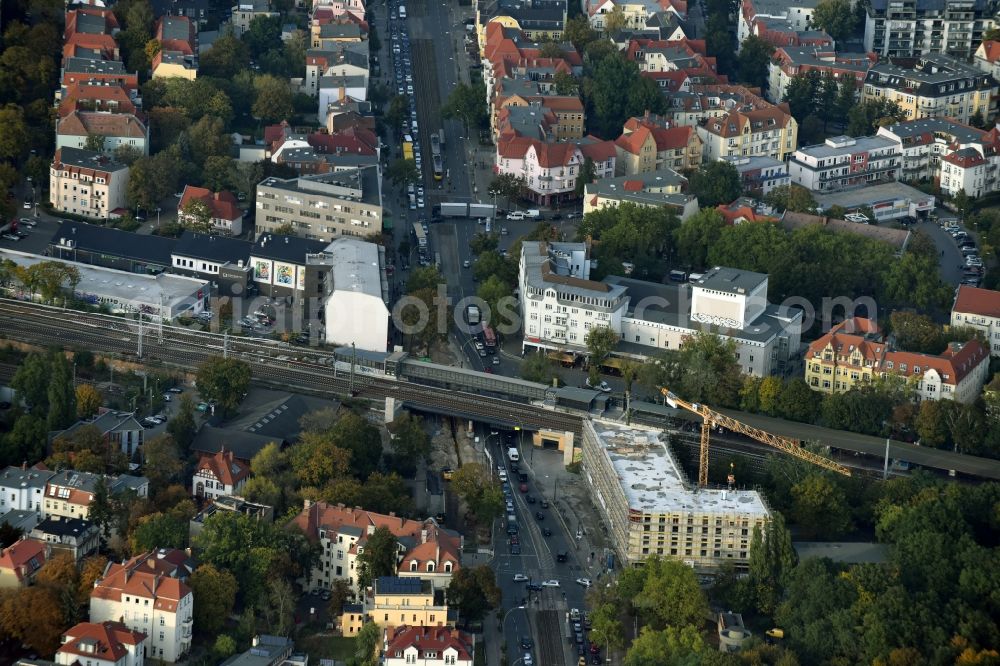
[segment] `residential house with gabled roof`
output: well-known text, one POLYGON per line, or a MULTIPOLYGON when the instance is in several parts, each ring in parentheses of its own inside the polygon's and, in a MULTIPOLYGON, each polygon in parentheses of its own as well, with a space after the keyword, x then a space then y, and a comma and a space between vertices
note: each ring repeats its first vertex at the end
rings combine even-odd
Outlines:
POLYGON ((188 653, 191 645, 194 600, 192 591, 185 581, 193 568, 185 554, 180 551, 164 549, 141 554, 121 563, 109 563, 103 575, 95 584, 90 597, 90 622, 120 621, 134 631, 142 632, 149 637, 145 647, 145 657, 158 659, 168 663, 180 660, 188 653))
POLYGON ((111 156, 118 147, 125 145, 137 150, 144 155, 148 155, 149 147, 149 129, 145 122, 138 116, 132 113, 118 113, 73 111, 59 118, 56 123, 56 147, 84 149, 90 136, 98 136, 103 138, 101 153, 111 156))
POLYGON ((579 139, 583 137, 585 114, 584 106, 578 95, 561 95, 544 93, 541 85, 537 82, 526 79, 516 79, 504 78, 497 82, 495 93, 490 102, 492 131, 495 137, 500 137, 500 111, 513 106, 529 107, 541 113, 548 113, 556 120, 552 128, 555 140, 579 139))
POLYGON ((975 287, 968 285, 960 285, 956 294, 954 303, 951 310, 951 326, 956 328, 963 327, 970 327, 982 332, 986 338, 991 356, 1000 356, 1000 292, 993 290, 975 287))
POLYGON ((497 155, 494 169, 495 173, 509 173, 524 177, 527 183, 528 198, 545 206, 577 198, 576 183, 583 167, 588 161, 593 164, 595 180, 613 176, 615 170, 616 152, 614 142, 600 140, 590 136, 571 142, 550 143, 515 135, 502 137, 497 146, 497 155))
POLYGON ((698 198, 686 192, 687 179, 670 168, 633 175, 601 179, 585 185, 583 215, 596 210, 617 206, 622 203, 630 203, 644 207, 665 208, 675 213, 681 221, 698 212, 698 198))
POLYGON ((65 518, 57 516, 44 519, 33 528, 29 534, 30 538, 50 545, 55 553, 66 553, 72 556, 75 562, 79 563, 84 558, 96 552, 99 546, 99 527, 93 522, 78 518, 65 518))
POLYGON ((0 589, 20 588, 32 584, 37 573, 51 556, 51 549, 49 545, 32 539, 23 538, 10 546, 0 550, 0 589))
POLYGON ((883 337, 876 323, 860 317, 854 317, 843 322, 809 345, 805 359, 805 380, 812 390, 828 393, 841 393, 869 383, 878 378, 893 375, 905 379, 920 400, 948 399, 965 404, 971 403, 979 396, 989 370, 990 351, 975 339, 962 343, 954 342, 940 355, 895 351, 883 337))
POLYGON ((62 644, 56 652, 54 659, 55 663, 61 666, 117 666, 143 666, 147 636, 143 632, 131 630, 121 622, 108 621, 99 623, 87 622, 78 623, 63 634, 62 644))
MULTIPOLYGON (((794 45, 801 45, 801 41, 797 40, 796 36, 801 33, 808 33, 812 27, 813 12, 820 0, 794 0, 790 2, 779 0, 740 0, 737 33, 738 43, 742 44, 751 35, 758 35, 775 46, 794 45)), ((826 35, 827 43, 832 46, 832 40, 826 35)))
POLYGON ((53 434, 51 439, 72 437, 79 429, 89 426, 96 428, 108 444, 118 449, 130 459, 136 450, 142 445, 144 429, 135 417, 134 412, 122 412, 101 408, 98 415, 90 419, 78 421, 64 430, 53 434))
POLYGON ((798 123, 789 111, 787 102, 775 106, 765 102, 756 108, 735 108, 718 117, 707 118, 698 125, 697 132, 703 143, 703 158, 707 161, 715 161, 732 156, 767 156, 782 161, 796 149, 798 123))
POLYGON ((398 561, 398 576, 404 578, 418 578, 429 582, 433 589, 441 590, 447 587, 454 572, 460 567, 463 538, 460 534, 440 527, 432 518, 420 521, 398 517, 393 514, 385 515, 361 509, 306 500, 302 511, 292 521, 309 539, 321 545, 320 560, 302 581, 305 588, 313 589, 330 589, 335 580, 345 580, 357 593, 357 556, 364 552, 366 540, 379 528, 384 527, 396 536, 399 550, 398 561))
POLYGON ((424 666, 473 666, 474 642, 472 635, 447 627, 438 627, 402 625, 386 630, 383 643, 382 658, 384 666, 407 666, 417 664, 424 666))
POLYGON ((206 205, 209 215, 209 222, 214 230, 229 236, 242 236, 242 224, 244 213, 239 207, 237 197, 229 191, 213 192, 206 188, 185 185, 178 207, 178 219, 182 224, 189 225, 196 221, 194 217, 185 212, 190 204, 196 200, 206 205))
POLYGON ((128 72, 122 62, 117 60, 104 60, 100 54, 86 51, 77 53, 63 58, 61 85, 67 87, 75 83, 97 82, 120 85, 131 91, 138 91, 138 74, 134 72, 128 72))
POLYGON ((533 0, 529 3, 518 0, 485 0, 476 4, 476 26, 481 49, 485 45, 487 28, 492 23, 519 30, 527 39, 535 41, 558 40, 562 37, 568 15, 568 0, 533 0))
POLYGON ((672 41, 637 38, 630 40, 625 50, 625 57, 637 63, 643 76, 656 81, 661 88, 670 88, 674 80, 671 76, 681 72, 693 84, 721 84, 729 82, 726 76, 717 74, 716 58, 707 56, 706 44, 704 40, 683 39, 672 41))
POLYGON ((250 474, 250 466, 235 459, 232 451, 222 450, 212 456, 203 456, 198 460, 192 480, 192 492, 195 497, 213 500, 221 496, 232 496, 240 494, 250 474))
POLYGON ((184 16, 160 16, 156 26, 156 40, 160 43, 160 48, 151 61, 153 78, 163 78, 176 77, 194 80, 198 72, 198 53, 197 32, 194 21, 184 16))
POLYGON ((74 214, 93 219, 108 219, 119 216, 125 212, 129 168, 126 164, 117 162, 101 153, 68 146, 56 149, 50 169, 50 202, 54 210, 74 214))
POLYGON ((673 126, 668 119, 647 113, 642 117, 629 118, 624 125, 622 135, 615 140, 616 152, 616 174, 621 175, 632 175, 646 173, 666 168, 677 170, 696 168, 702 163, 702 142, 694 128, 689 126, 673 126))
POLYGON ((375 579, 371 595, 366 595, 364 607, 369 618, 384 630, 389 630, 402 625, 413 625, 421 627, 449 627, 454 625, 454 612, 450 613, 448 606, 437 601, 434 587, 430 581, 415 577, 383 576, 375 579))
POLYGON ((688 4, 687 0, 587 0, 585 10, 591 27, 603 33, 606 29, 605 21, 608 15, 617 11, 621 12, 625 20, 623 29, 638 29, 647 25, 649 18, 659 13, 670 13, 681 19, 687 19, 688 4))
POLYGON ((973 63, 978 69, 992 75, 995 79, 1000 80, 1000 41, 994 40, 983 40, 981 44, 978 46, 974 55, 973 63))
POLYGON ((4 513, 16 510, 33 512, 40 518, 43 513, 44 498, 47 481, 56 473, 36 466, 28 468, 26 465, 21 467, 9 466, 0 473, 0 512, 4 513))
MULTIPOLYGON (((42 515, 46 517, 59 516, 69 518, 88 518, 100 475, 72 470, 64 470, 51 475, 46 482, 42 515)), ((148 496, 148 480, 144 477, 138 477, 127 475, 121 475, 116 477, 104 477, 110 495, 129 490, 134 492, 140 497, 148 496)))
POLYGON ((83 81, 69 85, 62 93, 58 107, 58 113, 59 119, 65 117, 75 111, 88 112, 120 113, 131 114, 145 122, 145 117, 140 110, 134 97, 134 93, 117 83, 108 83, 83 81))

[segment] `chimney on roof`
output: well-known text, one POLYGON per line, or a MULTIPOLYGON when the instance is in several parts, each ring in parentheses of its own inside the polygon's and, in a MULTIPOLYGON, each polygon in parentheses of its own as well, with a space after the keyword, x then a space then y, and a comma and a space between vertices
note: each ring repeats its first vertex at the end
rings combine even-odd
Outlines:
POLYGON ((311 507, 313 504, 313 500, 309 499, 310 498, 305 498, 303 501, 303 509, 304 511, 308 511, 311 507))
POLYGON ((421 542, 422 544, 427 542, 428 533, 428 529, 422 529, 421 532, 421 542))
POLYGON ((339 89, 339 93, 338 98, 339 102, 342 103, 345 101, 346 95, 346 90, 345 86, 341 85, 339 89))

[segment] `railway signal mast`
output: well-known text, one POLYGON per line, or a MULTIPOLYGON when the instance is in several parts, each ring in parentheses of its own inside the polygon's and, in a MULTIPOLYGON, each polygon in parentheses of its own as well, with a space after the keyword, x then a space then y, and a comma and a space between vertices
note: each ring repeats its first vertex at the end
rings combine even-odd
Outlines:
POLYGON ((851 475, 850 468, 803 448, 799 440, 776 435, 754 427, 698 403, 691 403, 680 398, 663 386, 661 392, 667 403, 674 408, 683 408, 696 414, 702 418, 699 458, 699 485, 703 487, 708 485, 708 465, 710 434, 713 426, 720 426, 754 439, 800 459, 847 476, 851 475))

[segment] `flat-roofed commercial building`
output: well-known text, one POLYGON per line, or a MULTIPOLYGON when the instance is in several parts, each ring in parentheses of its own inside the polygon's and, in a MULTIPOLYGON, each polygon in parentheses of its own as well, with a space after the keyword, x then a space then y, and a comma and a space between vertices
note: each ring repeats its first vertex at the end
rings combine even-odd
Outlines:
POLYGON ((606 523, 612 546, 623 564, 636 565, 651 556, 678 559, 698 570, 714 570, 727 563, 743 568, 747 566, 751 539, 756 526, 763 528, 770 519, 770 512, 762 496, 757 491, 700 488, 689 482, 667 446, 667 437, 662 431, 598 420, 586 420, 583 426, 582 460, 584 475, 591 488, 594 499, 606 523))
POLYGON ((379 170, 376 165, 328 173, 317 174, 290 179, 267 178, 257 186, 256 207, 256 234, 274 233, 277 228, 290 224, 296 236, 329 242, 340 236, 365 237, 382 232, 382 202, 379 170))

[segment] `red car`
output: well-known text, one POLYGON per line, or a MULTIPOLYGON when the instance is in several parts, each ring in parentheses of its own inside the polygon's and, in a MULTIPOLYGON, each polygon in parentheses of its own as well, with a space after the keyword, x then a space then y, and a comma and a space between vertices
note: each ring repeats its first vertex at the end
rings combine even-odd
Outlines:
POLYGON ((600 650, 600 647, 595 643, 591 643, 590 648, 590 653, 593 654, 598 654, 600 650))

